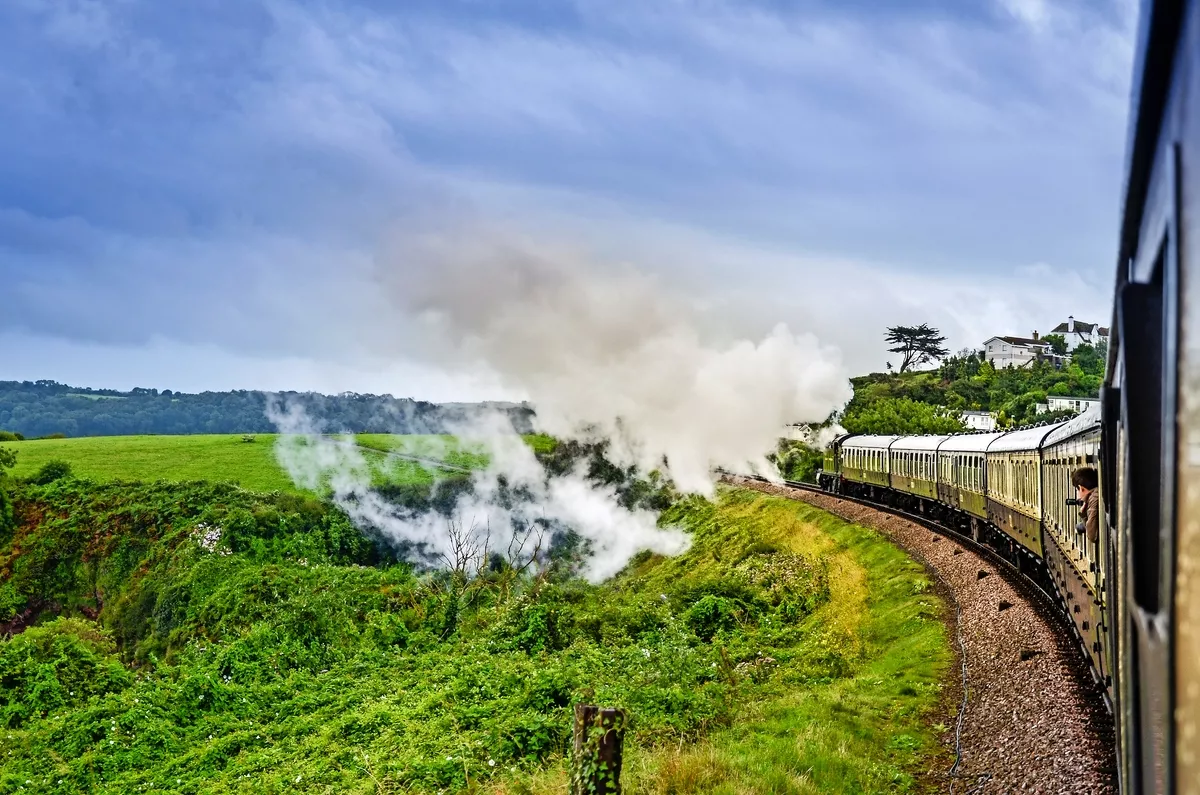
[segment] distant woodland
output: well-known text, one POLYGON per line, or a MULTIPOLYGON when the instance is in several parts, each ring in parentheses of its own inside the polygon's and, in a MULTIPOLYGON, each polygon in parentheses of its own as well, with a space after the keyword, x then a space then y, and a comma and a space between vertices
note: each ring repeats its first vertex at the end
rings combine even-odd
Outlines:
MULTIPOLYGON (((196 394, 141 388, 126 392, 75 387, 43 380, 34 382, 0 381, 0 429, 32 438, 62 434, 66 437, 149 434, 266 433, 275 430, 265 415, 266 393, 254 391, 207 392, 196 394)), ((467 404, 441 405, 407 398, 349 393, 334 395, 287 392, 280 395, 300 402, 322 430, 330 432, 379 433, 441 433, 480 407, 467 404)), ((531 432, 531 409, 507 404, 500 409, 506 412, 519 432, 531 432)))

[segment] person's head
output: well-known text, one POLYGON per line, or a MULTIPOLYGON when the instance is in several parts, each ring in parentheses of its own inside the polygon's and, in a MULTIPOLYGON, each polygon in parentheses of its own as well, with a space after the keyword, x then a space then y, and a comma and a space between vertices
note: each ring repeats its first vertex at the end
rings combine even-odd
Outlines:
POLYGON ((1075 471, 1072 476, 1072 482, 1081 498, 1098 487, 1098 477, 1096 469, 1092 467, 1084 467, 1075 471))

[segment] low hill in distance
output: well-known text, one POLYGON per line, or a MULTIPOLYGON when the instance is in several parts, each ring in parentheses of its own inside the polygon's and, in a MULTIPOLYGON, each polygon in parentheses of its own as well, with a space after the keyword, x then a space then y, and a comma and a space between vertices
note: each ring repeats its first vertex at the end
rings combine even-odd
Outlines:
MULTIPOLYGON (((243 390, 194 394, 138 388, 127 392, 70 386, 42 379, 35 382, 0 381, 0 428, 32 438, 61 433, 67 437, 166 434, 270 433, 275 430, 265 414, 267 393, 243 390)), ((497 411, 507 415, 516 430, 531 433, 532 408, 519 403, 439 404, 407 398, 349 393, 337 395, 286 392, 279 396, 299 402, 321 429, 333 432, 420 434, 446 433, 480 411, 497 411)))

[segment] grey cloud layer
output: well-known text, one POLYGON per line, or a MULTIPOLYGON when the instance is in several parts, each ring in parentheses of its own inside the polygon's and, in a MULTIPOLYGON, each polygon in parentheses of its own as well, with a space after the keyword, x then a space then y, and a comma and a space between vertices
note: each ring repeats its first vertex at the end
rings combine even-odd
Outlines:
POLYGON ((0 98, 11 113, 0 142, 0 274, 20 299, 0 328, 134 346, 156 335, 253 354, 327 357, 371 336, 369 263, 399 217, 481 215, 523 226, 552 225, 568 204, 575 210, 555 231, 583 227, 609 259, 630 258, 671 277, 701 261, 711 268, 696 284, 776 305, 780 317, 844 346, 853 363, 876 334, 828 317, 827 302, 779 301, 798 267, 816 284, 835 263, 853 262, 874 294, 882 292, 959 330, 963 343, 977 342, 979 316, 1037 324, 1021 305, 1049 314, 1103 315, 1114 241, 1131 30, 1130 4, 1015 0, 972 6, 925 4, 906 15, 883 15, 813 2, 785 12, 764 3, 574 3, 549 19, 519 5, 468 15, 456 4, 423 4, 402 15, 377 4, 241 3, 189 18, 154 3, 19 1, 0 11, 0 98), (750 263, 770 276, 734 282, 750 263), (714 239, 734 253, 712 258, 708 249, 714 239), (967 300, 990 302, 985 312, 963 309, 967 300))

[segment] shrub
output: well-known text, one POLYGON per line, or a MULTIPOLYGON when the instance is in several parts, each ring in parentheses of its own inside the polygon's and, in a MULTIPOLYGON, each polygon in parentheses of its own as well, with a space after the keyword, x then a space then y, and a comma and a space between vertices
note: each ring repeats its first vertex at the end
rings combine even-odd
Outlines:
POLYGON ((46 485, 58 480, 72 475, 72 468, 69 463, 61 460, 52 460, 43 465, 36 473, 29 478, 30 482, 36 485, 46 485))
POLYGON ((33 716, 44 715, 65 707, 82 704, 92 696, 123 689, 132 682, 132 677, 116 658, 116 646, 109 635, 91 622, 80 619, 60 618, 41 626, 33 627, 9 640, 0 643, 0 724, 17 729, 33 716))

